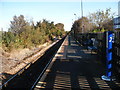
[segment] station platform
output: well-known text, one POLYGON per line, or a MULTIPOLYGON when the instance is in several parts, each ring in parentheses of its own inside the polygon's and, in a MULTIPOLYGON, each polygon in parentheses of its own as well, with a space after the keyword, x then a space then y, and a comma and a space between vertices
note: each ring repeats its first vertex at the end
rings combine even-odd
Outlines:
POLYGON ((100 76, 105 75, 105 69, 103 65, 99 59, 96 53, 92 53, 84 47, 79 45, 71 36, 67 36, 63 43, 59 49, 52 62, 52 66, 51 64, 50 67, 47 71, 46 75, 39 81, 35 88, 35 90, 44 89, 64 89, 68 90, 79 89, 113 89, 120 88, 120 83, 119 83, 116 81, 105 81, 100 78, 102 77, 100 76))

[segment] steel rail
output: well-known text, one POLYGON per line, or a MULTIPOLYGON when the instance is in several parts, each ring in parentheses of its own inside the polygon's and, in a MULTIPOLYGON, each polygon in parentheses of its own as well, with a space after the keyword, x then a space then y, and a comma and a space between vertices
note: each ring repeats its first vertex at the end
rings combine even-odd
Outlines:
POLYGON ((18 75, 20 74, 18 73, 20 73, 24 70, 25 70, 28 65, 32 64, 32 62, 29 63, 19 71, 9 79, 2 85, 1 84, 0 89, 2 89, 2 87, 7 85, 7 83, 11 81, 13 79, 18 75))
MULTIPOLYGON (((36 60, 40 58, 40 57, 44 55, 44 51, 42 54, 42 55, 35 57, 35 61, 33 61, 29 63, 21 69, 14 75, 4 83, 1 85, 0 84, 0 89, 2 89, 2 88, 7 86, 7 84, 17 76, 19 75, 32 64, 35 62, 36 62, 36 60)), ((34 83, 31 88, 31 90, 34 88, 38 81, 44 73, 48 67, 55 55, 57 51, 55 51, 54 55, 50 58, 47 64, 40 74, 39 76, 34 83)), ((59 42, 60 41, 55 41, 57 42, 53 43, 53 45, 49 45, 51 46, 48 48, 50 48, 59 42)), ((60 42, 62 40, 61 38, 60 42)), ((34 56, 36 54, 35 52, 34 56)), ((58 48, 59 48, 59 47, 58 46, 58 48)), ((48 49, 47 48, 47 50, 48 50, 48 49)))
POLYGON ((43 70, 40 74, 38 78, 36 80, 32 86, 30 90, 34 90, 33 89, 39 80, 45 72, 50 64, 54 56, 53 54, 53 56, 47 64, 43 70))
MULTIPOLYGON (((43 52, 40 56, 36 57, 35 56, 35 61, 33 61, 29 63, 21 69, 14 75, 4 83, 1 85, 0 84, 0 89, 3 89, 1 88, 5 86, 18 75, 22 72, 24 72, 22 71, 26 69, 26 67, 27 67, 35 62, 36 62, 37 58, 38 59, 43 55, 45 54, 43 52)), ((49 47, 49 48, 56 44, 58 41, 54 42, 56 43, 52 43, 54 44, 49 47)), ((35 53, 34 56, 36 53, 35 51, 35 53)), ((47 48, 47 50, 48 50, 48 49, 47 48)))
MULTIPOLYGON (((58 50, 57 49, 57 51, 55 51, 54 55, 53 55, 43 70, 38 77, 35 82, 30 89, 31 90, 33 90, 36 85, 38 82, 42 77, 49 66, 54 58, 56 54, 58 50)), ((59 49, 61 47, 57 48, 59 49)))
MULTIPOLYGON (((55 56, 60 47, 59 46, 58 50, 56 50, 54 54, 49 61, 43 70, 39 75, 38 77, 30 89, 31 90, 33 90, 36 85, 40 79, 41 79, 48 68, 55 56)), ((63 40, 64 40, 64 39, 63 38, 63 40)))

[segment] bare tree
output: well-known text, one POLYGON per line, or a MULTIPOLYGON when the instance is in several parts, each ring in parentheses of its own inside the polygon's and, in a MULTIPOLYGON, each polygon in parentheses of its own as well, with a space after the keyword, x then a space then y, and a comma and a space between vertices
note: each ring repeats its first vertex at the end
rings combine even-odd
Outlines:
MULTIPOLYGON (((98 10, 97 12, 94 13, 92 13, 89 15, 89 20, 90 20, 90 22, 95 23, 97 27, 98 26, 99 29, 101 29, 104 28, 104 26, 109 25, 108 23, 110 23, 113 20, 113 15, 114 15, 114 13, 112 14, 110 13, 111 9, 110 8, 109 9, 106 9, 106 11, 103 11, 103 10, 98 10), (105 25, 105 24, 107 24, 105 25)), ((107 27, 110 27, 110 28, 114 26, 111 26, 111 27, 110 26, 107 26, 107 27)), ((111 25, 112 25, 112 24, 111 25)))
POLYGON ((79 33, 83 32, 82 31, 82 27, 83 29, 84 34, 85 33, 91 31, 92 27, 92 23, 90 23, 89 19, 87 17, 83 17, 79 19, 74 22, 72 29, 74 29, 76 34, 79 33))
POLYGON ((25 30, 25 26, 29 23, 25 21, 27 20, 25 20, 23 15, 21 15, 17 17, 18 16, 15 16, 13 17, 13 21, 11 21, 11 23, 9 31, 14 32, 12 33, 18 34, 24 31, 25 30))

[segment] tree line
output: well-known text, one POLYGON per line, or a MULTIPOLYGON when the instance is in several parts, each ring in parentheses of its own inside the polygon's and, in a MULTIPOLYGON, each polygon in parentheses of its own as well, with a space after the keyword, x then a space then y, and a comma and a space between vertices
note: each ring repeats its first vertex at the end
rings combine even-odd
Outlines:
POLYGON ((88 17, 84 17, 80 18, 73 23, 71 30, 74 31, 75 35, 76 35, 83 32, 84 33, 92 32, 96 33, 97 32, 112 31, 113 29, 113 19, 114 13, 111 13, 111 9, 109 8, 104 11, 103 10, 99 10, 93 13, 90 13, 88 17))
POLYGON ((44 19, 43 20, 36 23, 36 26, 33 21, 28 22, 23 15, 19 15, 21 16, 15 16, 13 17, 13 21, 11 21, 10 27, 7 32, 3 31, 0 32, 1 33, 0 37, 1 37, 0 43, 2 43, 1 45, 4 50, 7 51, 11 51, 12 49, 25 48, 30 48, 38 46, 36 45, 44 44, 46 42, 53 41, 57 38, 62 38, 65 34, 64 28, 64 24, 60 23, 54 24, 54 22, 50 22, 44 19))

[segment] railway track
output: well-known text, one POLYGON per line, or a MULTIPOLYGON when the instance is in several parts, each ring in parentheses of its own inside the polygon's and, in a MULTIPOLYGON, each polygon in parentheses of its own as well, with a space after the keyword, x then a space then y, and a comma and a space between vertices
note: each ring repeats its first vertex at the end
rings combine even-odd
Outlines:
POLYGON ((39 78, 40 79, 44 73, 51 61, 54 56, 61 45, 65 38, 64 36, 64 38, 60 40, 46 51, 45 51, 44 55, 41 56, 37 61, 33 63, 29 63, 22 69, 16 74, 9 79, 9 80, 2 84, 2 86, 0 88, 4 89, 3 90, 11 88, 24 88, 29 89, 29 90, 34 88, 35 87, 35 83, 36 85, 39 78), (19 73, 23 73, 21 74, 19 76, 19 73), (25 68, 28 67, 27 69, 25 68))

